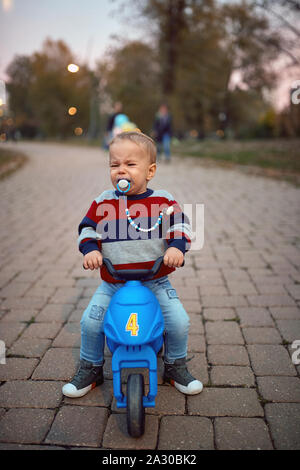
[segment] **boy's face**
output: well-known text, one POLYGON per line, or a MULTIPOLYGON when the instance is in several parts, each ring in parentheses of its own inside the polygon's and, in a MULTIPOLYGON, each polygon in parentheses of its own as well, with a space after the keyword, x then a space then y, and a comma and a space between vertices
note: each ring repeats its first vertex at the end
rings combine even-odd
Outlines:
POLYGON ((153 178, 156 170, 156 164, 150 162, 150 158, 142 147, 129 140, 121 140, 114 143, 110 146, 110 174, 112 183, 115 188, 117 188, 117 183, 122 179, 126 179, 130 181, 130 189, 125 195, 130 195, 141 194, 146 191, 148 182, 153 178))

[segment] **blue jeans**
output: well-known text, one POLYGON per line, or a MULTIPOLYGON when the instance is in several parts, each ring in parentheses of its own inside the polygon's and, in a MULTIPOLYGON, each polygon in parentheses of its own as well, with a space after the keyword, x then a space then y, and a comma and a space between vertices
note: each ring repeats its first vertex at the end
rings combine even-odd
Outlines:
POLYGON ((159 158, 162 151, 162 148, 167 160, 170 160, 171 154, 170 148, 171 138, 169 134, 164 134, 162 140, 162 142, 158 143, 157 147, 158 149, 158 158, 159 158))
MULTIPOLYGON (((143 281, 142 284, 148 287, 155 295, 160 305, 164 317, 165 327, 165 350, 164 361, 168 363, 174 363, 175 359, 186 357, 187 353, 188 332, 190 324, 189 317, 179 299, 175 290, 169 281, 167 276, 158 279, 147 281, 143 281)), ((93 363, 95 365, 102 365, 104 361, 104 353, 105 337, 103 329, 103 324, 104 316, 110 302, 111 298, 115 292, 121 288, 123 284, 114 284, 103 281, 95 292, 88 306, 84 312, 80 323, 81 327, 81 341, 80 358, 93 363)))

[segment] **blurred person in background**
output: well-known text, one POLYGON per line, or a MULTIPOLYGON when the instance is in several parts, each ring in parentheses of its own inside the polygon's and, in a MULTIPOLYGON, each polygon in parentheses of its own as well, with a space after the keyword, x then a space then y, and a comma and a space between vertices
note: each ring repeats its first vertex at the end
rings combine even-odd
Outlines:
POLYGON ((164 102, 159 108, 154 120, 153 129, 153 136, 157 144, 158 156, 159 161, 162 151, 163 151, 165 155, 166 162, 169 163, 171 158, 171 154, 170 147, 172 132, 172 119, 167 106, 164 102))

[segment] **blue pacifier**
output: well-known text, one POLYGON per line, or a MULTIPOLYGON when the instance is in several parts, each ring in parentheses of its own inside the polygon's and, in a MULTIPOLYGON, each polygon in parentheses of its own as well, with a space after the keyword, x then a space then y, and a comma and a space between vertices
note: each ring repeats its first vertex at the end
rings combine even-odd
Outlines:
POLYGON ((120 192, 125 193, 129 191, 130 189, 130 183, 129 181, 125 179, 120 179, 117 184, 117 188, 120 192))

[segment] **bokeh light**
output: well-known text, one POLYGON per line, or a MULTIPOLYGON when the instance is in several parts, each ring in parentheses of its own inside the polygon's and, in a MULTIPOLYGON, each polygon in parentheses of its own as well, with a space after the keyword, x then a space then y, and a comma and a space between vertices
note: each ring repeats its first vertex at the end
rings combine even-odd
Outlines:
POLYGON ((74 73, 78 72, 79 70, 79 66, 75 64, 69 64, 67 68, 69 72, 74 73))
POLYGON ((77 112, 77 108, 75 107, 70 107, 68 110, 68 114, 72 116, 76 114, 77 112))
POLYGON ((84 130, 80 127, 76 127, 78 128, 75 128, 74 132, 76 136, 78 136, 82 135, 83 131, 84 130))

